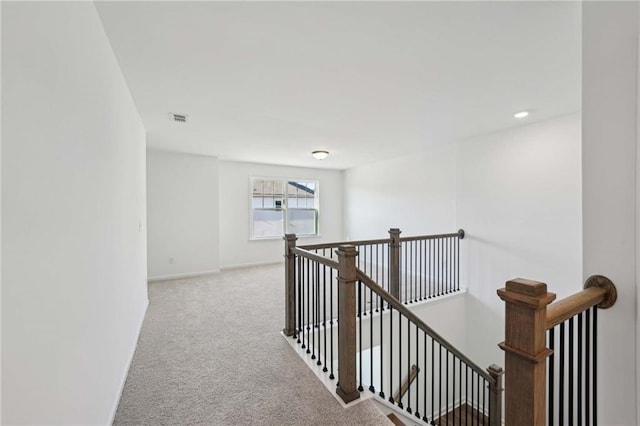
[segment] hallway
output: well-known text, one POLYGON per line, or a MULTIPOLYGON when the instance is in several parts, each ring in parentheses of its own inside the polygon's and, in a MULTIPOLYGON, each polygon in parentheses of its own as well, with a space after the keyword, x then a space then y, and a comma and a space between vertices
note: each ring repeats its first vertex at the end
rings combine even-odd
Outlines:
POLYGON ((367 401, 345 410, 308 369, 279 333, 282 328, 284 289, 282 264, 227 270, 218 274, 179 280, 149 283, 149 306, 114 424, 125 425, 153 424, 180 425, 187 424, 228 425, 232 424, 291 425, 390 425, 389 420, 367 401))

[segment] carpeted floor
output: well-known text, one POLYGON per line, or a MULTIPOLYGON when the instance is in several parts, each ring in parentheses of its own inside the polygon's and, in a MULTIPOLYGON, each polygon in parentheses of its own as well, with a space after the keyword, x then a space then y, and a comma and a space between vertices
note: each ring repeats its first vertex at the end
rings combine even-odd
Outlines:
POLYGON ((390 425, 390 421, 368 400, 345 410, 306 366, 280 334, 283 324, 284 289, 282 264, 231 270, 203 277, 153 283, 149 285, 150 302, 137 348, 116 416, 114 424, 124 425, 390 425))

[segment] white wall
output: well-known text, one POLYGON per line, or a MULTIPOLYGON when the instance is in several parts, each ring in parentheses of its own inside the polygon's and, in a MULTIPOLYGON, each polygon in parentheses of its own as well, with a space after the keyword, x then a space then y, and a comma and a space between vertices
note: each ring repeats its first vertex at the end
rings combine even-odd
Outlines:
POLYGON ((504 339, 504 303, 496 296, 496 290, 504 286, 507 280, 519 277, 546 282, 551 292, 556 292, 560 298, 580 290, 582 286, 581 261, 581 141, 580 114, 573 114, 463 141, 458 144, 457 191, 457 226, 467 230, 462 252, 461 278, 469 290, 468 310, 469 346, 482 366, 492 363, 502 364, 503 354, 495 345, 504 339))
MULTIPOLYGON (((520 276, 547 282, 552 290, 564 296, 581 289, 581 234, 580 115, 574 114, 459 142, 455 145, 353 169, 345 172, 345 227, 351 238, 383 236, 389 227, 398 226, 406 236, 418 234, 448 232, 463 228, 467 234, 461 245, 462 254, 461 275, 462 284, 469 289, 466 305, 467 313, 467 346, 470 356, 481 365, 502 364, 503 355, 496 345, 504 339, 504 306, 496 294, 496 289, 502 287, 508 279, 520 276), (374 235, 367 230, 379 230, 374 235)), ((460 319, 466 315, 455 314, 460 319)))
POLYGON ((2 256, 2 424, 110 424, 133 352, 147 303, 146 283, 145 188, 145 131, 107 39, 93 3, 14 3, 2 3, 2 84, 3 88, 2 107, 2 256))
POLYGON ((400 228, 403 236, 420 235, 455 231, 455 148, 450 146, 350 169, 345 172, 345 236, 352 240, 388 237, 389 228, 400 228))
POLYGON ((148 149, 147 154, 148 273, 150 279, 175 277, 201 273, 214 272, 219 271, 219 239, 218 158, 148 149))
POLYGON ((592 274, 606 275, 615 283, 619 294, 616 305, 608 311, 601 311, 598 317, 599 325, 598 413, 602 423, 620 425, 636 424, 636 386, 631 377, 635 377, 636 359, 635 325, 637 317, 636 294, 635 198, 636 194, 636 127, 637 85, 638 2, 583 2, 583 80, 582 84, 583 110, 583 155, 582 159, 583 181, 583 273, 585 279, 592 274))
POLYGON ((261 177, 292 178, 315 180, 320 181, 320 202, 319 225, 321 237, 300 237, 298 241, 299 245, 343 240, 342 225, 343 175, 342 171, 305 168, 300 168, 228 161, 220 161, 219 177, 220 187, 220 263, 222 267, 229 267, 282 261, 284 252, 284 243, 282 239, 250 240, 250 177, 261 177))

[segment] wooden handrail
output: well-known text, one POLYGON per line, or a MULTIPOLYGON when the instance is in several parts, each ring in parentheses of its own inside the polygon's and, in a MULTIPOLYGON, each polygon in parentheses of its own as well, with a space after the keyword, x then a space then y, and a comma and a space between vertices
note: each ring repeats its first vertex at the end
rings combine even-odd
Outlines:
POLYGON ((578 314, 594 306, 604 309, 611 307, 615 302, 617 298, 617 294, 615 286, 608 278, 598 275, 594 275, 586 280, 583 290, 575 294, 553 303, 547 307, 546 326, 547 330, 552 328, 560 324, 578 314))
POLYGON ((336 269, 339 267, 339 262, 298 247, 296 247, 291 249, 291 252, 300 256, 308 258, 326 266, 336 269))
POLYGON ((495 384, 495 379, 483 369, 462 353, 450 343, 436 332, 410 310, 385 290, 378 285, 362 271, 356 268, 358 279, 381 298, 385 302, 416 325, 420 329, 436 341, 443 347, 474 370, 479 375, 485 379, 491 384, 495 384))
POLYGON ((393 396, 393 400, 397 402, 401 400, 401 399, 407 392, 410 386, 416 379, 420 370, 414 363, 411 368, 405 381, 402 385, 398 392, 393 396))
POLYGON ((351 245, 356 246, 367 245, 382 244, 391 242, 390 237, 385 239, 374 239, 370 240, 350 241, 339 242, 329 243, 323 243, 308 245, 298 246, 307 250, 313 250, 331 248, 337 248, 343 245, 351 245))
POLYGON ((427 235, 417 236, 405 237, 401 237, 399 240, 402 242, 408 241, 427 240, 443 238, 448 238, 457 237, 464 240, 465 233, 463 229, 460 229, 458 232, 454 233, 443 234, 427 235))
MULTIPOLYGON (((392 238, 385 238, 383 239, 377 239, 339 242, 314 244, 301 246, 297 246, 307 250, 314 250, 332 248, 336 248, 343 245, 351 245, 355 246, 370 245, 390 243, 392 242, 392 238)), ((416 241, 421 240, 429 240, 443 238, 448 238, 457 237, 464 240, 465 233, 463 229, 461 229, 454 233, 439 234, 404 237, 399 238, 400 242, 416 241)))
POLYGON ((573 295, 551 304, 547 308, 546 329, 550 329, 583 311, 597 305, 606 296, 606 289, 594 287, 582 291, 573 295))

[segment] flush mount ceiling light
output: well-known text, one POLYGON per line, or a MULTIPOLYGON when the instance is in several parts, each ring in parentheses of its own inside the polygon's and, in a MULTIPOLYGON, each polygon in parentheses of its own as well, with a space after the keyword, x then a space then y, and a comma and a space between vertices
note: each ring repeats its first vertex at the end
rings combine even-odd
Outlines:
POLYGON ((322 150, 317 150, 319 151, 313 151, 312 154, 313 157, 318 160, 323 160, 327 158, 330 152, 322 150))
POLYGON ((529 114, 529 112, 527 111, 521 111, 514 114, 514 116, 515 118, 520 119, 527 117, 529 114))

